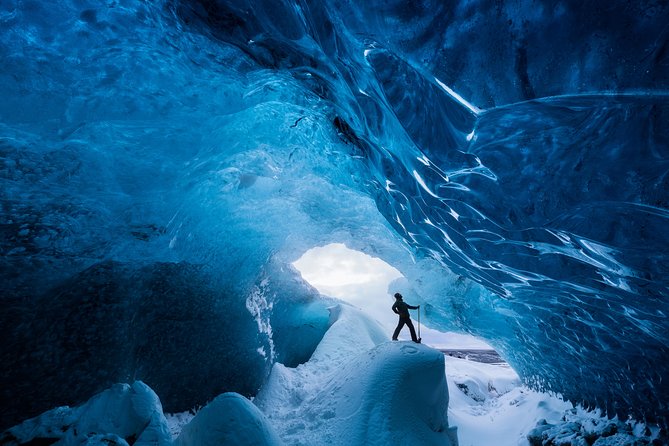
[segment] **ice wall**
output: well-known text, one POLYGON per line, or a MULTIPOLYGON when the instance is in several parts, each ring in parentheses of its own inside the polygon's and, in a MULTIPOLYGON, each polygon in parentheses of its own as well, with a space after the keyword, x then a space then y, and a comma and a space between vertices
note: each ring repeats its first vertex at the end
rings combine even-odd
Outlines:
POLYGON ((192 347, 220 349, 221 355, 196 355, 204 375, 231 356, 243 357, 245 373, 222 380, 212 392, 232 390, 252 395, 272 361, 304 362, 325 328, 322 308, 287 265, 314 245, 341 242, 384 259, 405 274, 435 327, 466 329, 486 338, 506 355, 526 381, 617 412, 666 420, 667 322, 667 176, 668 164, 667 32, 668 6, 651 2, 455 2, 322 2, 185 0, 46 3, 11 0, 0 3, 0 234, 3 344, 1 358, 11 372, 2 384, 3 398, 34 403, 7 415, 14 422, 59 404, 76 404, 114 381, 142 379, 157 391, 168 411, 187 404, 188 386, 164 396, 159 383, 191 370, 192 347), (295 348, 294 332, 309 333, 295 348), (220 327, 230 342, 212 337, 220 327), (53 382, 42 378, 58 368, 53 382))

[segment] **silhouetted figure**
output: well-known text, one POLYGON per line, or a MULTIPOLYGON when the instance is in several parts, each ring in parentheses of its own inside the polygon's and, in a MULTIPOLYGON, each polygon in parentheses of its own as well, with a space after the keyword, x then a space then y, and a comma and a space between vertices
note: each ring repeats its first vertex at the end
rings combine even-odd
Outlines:
POLYGON ((415 330, 409 314, 409 309, 417 309, 421 306, 413 306, 409 305, 403 301, 403 296, 399 293, 395 293, 394 297, 396 300, 392 307, 393 312, 399 315, 399 321, 391 340, 396 341, 399 334, 405 324, 409 327, 411 337, 414 342, 419 343, 420 339, 417 338, 415 330))

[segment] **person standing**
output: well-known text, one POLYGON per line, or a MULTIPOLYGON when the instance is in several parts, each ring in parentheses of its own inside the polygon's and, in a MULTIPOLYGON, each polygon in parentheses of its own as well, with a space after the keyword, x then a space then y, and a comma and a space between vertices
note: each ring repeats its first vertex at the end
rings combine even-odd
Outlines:
POLYGON ((416 309, 420 308, 420 305, 416 306, 409 305, 403 301, 403 296, 399 293, 395 293, 394 297, 396 300, 392 307, 393 312, 399 315, 399 321, 391 340, 396 341, 398 336, 404 325, 408 325, 413 342, 420 343, 421 340, 417 338, 414 326, 410 318, 409 309, 416 309))

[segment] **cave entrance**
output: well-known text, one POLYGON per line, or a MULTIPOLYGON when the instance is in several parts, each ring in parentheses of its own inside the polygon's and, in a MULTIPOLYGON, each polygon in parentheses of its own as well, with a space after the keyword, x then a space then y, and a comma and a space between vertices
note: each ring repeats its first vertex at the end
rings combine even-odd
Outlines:
MULTIPOLYGON (((325 246, 312 248, 304 253, 293 265, 301 274, 304 279, 322 294, 343 300, 359 308, 378 321, 390 336, 397 324, 397 316, 390 310, 394 301, 393 294, 397 291, 404 293, 407 303, 416 304, 401 285, 404 276, 395 268, 380 259, 349 248, 341 243, 334 243, 325 246)), ((456 348, 484 349, 491 348, 484 342, 471 336, 452 332, 447 333, 427 328, 422 324, 420 333, 424 343, 434 347, 443 349, 456 348)), ((410 335, 406 327, 400 335, 400 339, 408 339, 410 335)), ((415 312, 411 317, 415 319, 415 312)))
POLYGON ((403 276, 399 271, 379 258, 373 257, 359 251, 353 250, 340 243, 334 243, 325 246, 312 248, 303 254, 301 258, 293 263, 304 279, 322 294, 340 299, 349 303, 362 310, 381 323, 386 328, 397 323, 395 315, 390 309, 394 300, 387 290, 390 284, 403 276))

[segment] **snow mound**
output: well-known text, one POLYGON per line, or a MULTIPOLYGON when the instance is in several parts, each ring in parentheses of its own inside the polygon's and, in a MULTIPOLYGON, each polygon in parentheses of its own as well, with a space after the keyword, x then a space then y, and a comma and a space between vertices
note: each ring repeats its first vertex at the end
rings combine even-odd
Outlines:
POLYGON ((49 444, 60 440, 64 444, 114 444, 121 445, 132 444, 136 446, 157 446, 170 445, 172 442, 159 398, 147 385, 140 381, 131 384, 117 384, 94 396, 83 405, 73 408, 65 406, 53 409, 11 428, 3 434, 0 443, 7 444, 43 443, 49 444))
POLYGON ((283 444, 260 410, 244 397, 235 393, 224 393, 200 410, 197 414, 183 429, 174 443, 175 446, 209 446, 228 445, 270 446, 283 444))
POLYGON ((441 353, 423 345, 406 342, 391 342, 378 324, 356 309, 342 304, 331 309, 331 326, 309 361, 292 370, 280 364, 275 365, 266 384, 259 393, 255 401, 277 428, 282 439, 288 444, 310 444, 385 445, 389 444, 457 446, 456 430, 448 425, 448 389, 444 372, 444 359, 441 353))

